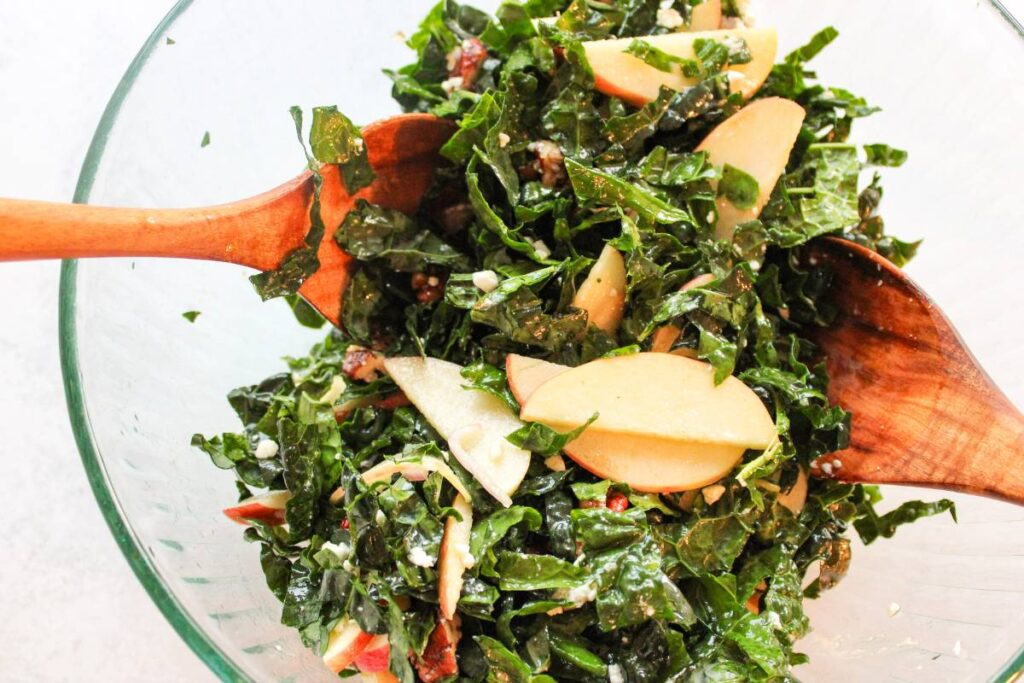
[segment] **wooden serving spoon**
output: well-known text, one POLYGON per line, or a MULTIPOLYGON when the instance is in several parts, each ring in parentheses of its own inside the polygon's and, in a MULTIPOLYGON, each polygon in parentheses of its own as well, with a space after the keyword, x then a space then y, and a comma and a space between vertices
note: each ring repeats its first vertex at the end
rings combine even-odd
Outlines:
MULTIPOLYGON (((1024 504, 1024 419, 981 369, 947 319, 904 273, 880 255, 844 240, 826 238, 812 244, 811 257, 832 266, 836 307, 841 311, 835 326, 821 331, 816 337, 828 359, 831 398, 854 412, 851 448, 827 458, 842 463, 831 475, 845 481, 923 485, 987 495, 1024 504)), ((271 191, 246 200, 208 208, 166 210, 98 207, 0 199, 0 260, 118 256, 157 256, 226 261, 265 270, 277 267, 288 253, 301 246, 308 229, 312 182, 308 172, 271 191)), ((327 230, 319 251, 321 267, 298 291, 336 326, 351 258, 339 249, 331 235, 358 197, 405 212, 414 212, 434 175, 438 149, 452 133, 452 124, 428 115, 411 114, 390 118, 367 126, 363 132, 370 160, 378 177, 369 187, 349 196, 335 167, 323 166, 322 213, 327 230)))
POLYGON ((832 297, 839 314, 834 326, 820 330, 815 336, 825 355, 830 378, 829 397, 854 413, 850 449, 826 457, 829 462, 837 459, 842 466, 832 469, 832 477, 851 482, 903 484, 934 487, 985 495, 1024 505, 1024 417, 987 376, 945 315, 901 269, 873 251, 839 238, 815 240, 810 249, 811 263, 827 264, 833 272, 832 297))
MULTIPOLYGON (((302 247, 310 225, 309 212, 313 191, 312 176, 308 171, 274 189, 246 200, 205 208, 169 209, 115 208, 0 199, 0 261, 55 258, 154 256, 222 261, 264 270, 276 269, 290 252, 302 247)), ((427 114, 412 114, 393 117, 365 126, 363 134, 370 162, 377 175, 371 185, 350 196, 335 165, 322 166, 321 214, 327 230, 319 249, 320 268, 300 288, 299 293, 334 325, 339 323, 341 296, 347 281, 350 257, 337 246, 332 234, 358 198, 404 212, 414 212, 431 181, 438 159, 437 150, 450 136, 454 125, 427 114)))

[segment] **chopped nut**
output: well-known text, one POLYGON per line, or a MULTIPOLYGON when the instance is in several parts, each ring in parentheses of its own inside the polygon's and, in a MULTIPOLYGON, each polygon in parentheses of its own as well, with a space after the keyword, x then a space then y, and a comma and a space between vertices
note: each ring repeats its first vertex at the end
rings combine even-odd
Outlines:
POLYGON ((445 678, 456 675, 459 671, 456 656, 456 649, 461 636, 459 619, 457 615, 452 621, 439 619, 436 627, 431 633, 423 653, 416 663, 416 667, 419 678, 423 683, 434 683, 445 678))
POLYGON ((363 382, 373 382, 384 372, 383 365, 384 358, 379 354, 364 347, 356 345, 348 346, 343 363, 342 372, 351 379, 363 382))
POLYGON ((708 505, 712 505, 722 497, 726 491, 725 486, 718 484, 714 484, 700 489, 705 501, 708 505))
POLYGON ((564 156, 557 144, 549 140, 541 140, 529 143, 527 149, 535 154, 537 160, 533 163, 536 172, 540 175, 542 184, 548 187, 556 187, 564 182, 567 178, 564 163, 564 156))
POLYGON ((416 272, 411 277, 411 287, 415 293, 417 300, 421 303, 428 304, 437 302, 443 297, 445 285, 446 276, 441 276, 420 272, 416 272))
MULTIPOLYGON (((492 270, 474 272, 472 276, 472 281, 474 285, 485 293, 489 293, 498 287, 499 283, 499 279, 496 273, 492 270)), ((564 470, 564 462, 563 467, 564 470)))

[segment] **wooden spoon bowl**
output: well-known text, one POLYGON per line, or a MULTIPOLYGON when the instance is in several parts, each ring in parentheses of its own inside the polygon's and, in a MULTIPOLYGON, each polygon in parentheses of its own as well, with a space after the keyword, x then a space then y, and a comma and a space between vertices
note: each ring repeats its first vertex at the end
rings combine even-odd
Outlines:
POLYGON ((1024 505, 1024 418, 980 366, 946 316, 906 274, 879 254, 843 239, 829 238, 814 241, 809 250, 810 264, 829 266, 833 274, 833 302, 839 312, 835 325, 818 331, 815 338, 826 355, 830 381, 829 398, 853 412, 851 443, 848 450, 827 457, 842 464, 830 476, 846 481, 930 486, 992 496, 1024 505))

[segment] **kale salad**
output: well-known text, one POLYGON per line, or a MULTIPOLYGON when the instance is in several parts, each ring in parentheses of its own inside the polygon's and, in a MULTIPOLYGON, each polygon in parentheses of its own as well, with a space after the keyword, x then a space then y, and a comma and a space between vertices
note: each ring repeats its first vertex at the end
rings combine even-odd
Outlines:
MULTIPOLYGON (((736 0, 506 0, 493 16, 449 0, 435 5, 408 41, 416 60, 387 74, 401 109, 448 119, 452 132, 419 210, 411 216, 359 199, 340 225, 325 225, 314 197, 308 245, 253 281, 263 296, 286 296, 301 324, 318 327, 325 321, 294 293, 315 269, 319 240, 333 240, 354 259, 342 300, 341 325, 279 373, 228 394, 243 431, 192 440, 219 467, 236 472, 239 502, 225 511, 257 545, 268 588, 283 602, 282 618, 334 673, 366 680, 533 682, 789 681, 807 657, 796 648, 810 627, 802 605, 840 582, 851 560, 851 532, 867 544, 920 517, 954 510, 950 501, 911 502, 880 515, 876 488, 841 482, 835 453, 850 441, 850 414, 827 398, 827 376, 812 331, 831 323, 830 273, 805 257, 807 243, 826 234, 853 240, 903 265, 918 247, 884 233, 879 175, 861 183, 865 168, 901 165, 907 154, 884 144, 850 143, 852 123, 879 110, 848 90, 819 84, 807 63, 838 36, 830 27, 779 59, 775 28, 755 27, 736 0)), ((350 195, 375 178, 360 129, 333 106, 313 110, 307 155, 312 169, 335 164, 350 195)))

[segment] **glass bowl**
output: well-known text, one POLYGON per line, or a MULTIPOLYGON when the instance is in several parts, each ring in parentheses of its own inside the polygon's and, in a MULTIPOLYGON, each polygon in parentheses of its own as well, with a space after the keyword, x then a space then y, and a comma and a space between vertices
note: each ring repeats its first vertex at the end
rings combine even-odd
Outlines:
MULTIPOLYGON (((238 266, 144 258, 65 263, 60 300, 62 360, 70 415, 87 473, 110 528, 142 584, 184 640, 223 680, 334 680, 289 629, 278 625, 280 606, 264 585, 256 550, 219 511, 236 499, 231 474, 218 470, 188 444, 190 435, 236 429, 224 394, 281 369, 280 356, 301 353, 320 335, 296 325, 283 302, 260 303, 238 266), (193 325, 180 315, 189 309, 203 312, 193 325)), ((927 238, 911 272, 947 311, 988 370, 1018 405, 1024 403, 1024 368, 1017 353, 1024 339, 1020 313, 1003 298, 1020 291, 1018 271, 1024 247, 1024 204, 1020 198, 1024 90, 1018 87, 1024 56, 1021 27, 995 2, 964 0, 859 1, 773 0, 758 19, 778 27, 786 51, 826 24, 836 25, 842 36, 813 63, 825 82, 852 89, 886 110, 856 127, 858 142, 885 141, 911 151, 905 167, 886 173, 885 218, 901 236, 927 238)), ((411 31, 428 8, 426 1, 310 0, 299 4, 278 0, 181 0, 153 33, 123 78, 107 108, 83 167, 76 200, 115 205, 187 206, 234 200, 271 187, 301 170, 302 161, 287 107, 336 103, 356 121, 365 122, 396 112, 382 68, 407 62, 401 31, 411 31)), ((800 646, 812 659, 796 673, 806 681, 1007 681, 1024 664, 1024 509, 979 498, 957 496, 960 524, 940 516, 900 530, 895 539, 857 550, 845 583, 809 606, 815 631, 800 646)), ((934 492, 890 489, 889 503, 934 492)))

